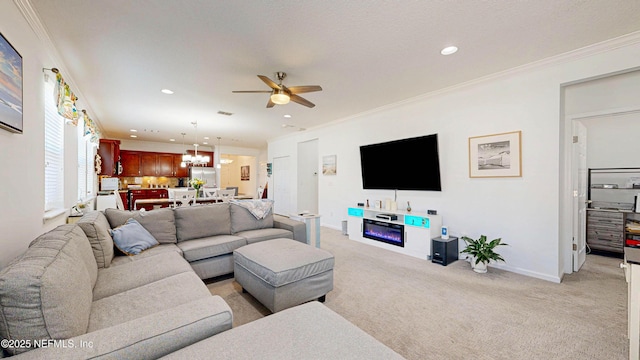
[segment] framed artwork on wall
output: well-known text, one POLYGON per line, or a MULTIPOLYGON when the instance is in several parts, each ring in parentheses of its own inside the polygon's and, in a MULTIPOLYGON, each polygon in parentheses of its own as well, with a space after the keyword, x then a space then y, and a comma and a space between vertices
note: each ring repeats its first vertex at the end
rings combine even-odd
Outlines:
POLYGON ((469 138, 469 177, 522 177, 521 136, 521 131, 515 131, 504 133, 472 137, 469 138))
POLYGON ((323 156, 322 167, 322 174, 325 175, 336 175, 337 173, 337 166, 336 164, 337 160, 337 156, 335 155, 331 155, 327 156, 323 156))
POLYGON ((0 128, 16 133, 23 133, 23 72, 22 57, 0 32, 0 128))
POLYGON ((250 179, 250 166, 248 165, 244 165, 246 166, 241 166, 241 181, 249 181, 250 179))

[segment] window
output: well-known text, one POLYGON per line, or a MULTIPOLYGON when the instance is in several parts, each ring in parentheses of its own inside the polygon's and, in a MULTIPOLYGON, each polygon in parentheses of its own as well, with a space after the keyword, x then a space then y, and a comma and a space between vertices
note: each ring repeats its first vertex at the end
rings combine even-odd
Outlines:
POLYGON ((84 125, 81 117, 78 123, 77 129, 78 147, 78 201, 83 202, 95 195, 94 188, 95 177, 94 168, 94 146, 90 141, 90 137, 84 135, 84 125))
POLYGON ((56 209, 62 209, 64 205, 64 128, 65 121, 57 112, 56 104, 53 98, 54 81, 45 81, 45 211, 50 211, 56 209))

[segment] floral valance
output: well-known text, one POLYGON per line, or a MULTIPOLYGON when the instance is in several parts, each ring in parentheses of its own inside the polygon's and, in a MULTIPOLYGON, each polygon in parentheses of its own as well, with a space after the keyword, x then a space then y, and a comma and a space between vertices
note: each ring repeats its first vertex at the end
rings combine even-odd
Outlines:
POLYGON ((70 88, 68 84, 64 80, 60 73, 57 73, 56 76, 57 83, 54 92, 54 98, 57 104, 58 113, 65 118, 71 121, 73 125, 77 125, 77 121, 79 117, 76 106, 76 102, 77 98, 70 88))
POLYGON ((98 144, 101 137, 101 133, 100 131, 94 122, 88 115, 85 110, 83 110, 84 124, 84 135, 86 136, 90 136, 90 141, 93 143, 98 144))

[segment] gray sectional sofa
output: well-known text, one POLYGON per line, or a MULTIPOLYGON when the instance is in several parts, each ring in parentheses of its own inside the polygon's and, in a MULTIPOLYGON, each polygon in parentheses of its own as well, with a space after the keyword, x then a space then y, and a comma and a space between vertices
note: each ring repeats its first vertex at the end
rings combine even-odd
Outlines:
MULTIPOLYGON (((188 262, 202 280, 234 272, 233 251, 242 246, 260 241, 279 238, 289 238, 306 243, 306 227, 304 223, 271 213, 259 220, 247 209, 239 205, 230 203, 217 203, 219 204, 184 207, 173 209, 166 208, 149 211, 137 211, 133 212, 107 208, 104 213, 110 227, 115 228, 124 224, 129 218, 133 217, 154 236, 160 245, 150 249, 135 257, 118 257, 113 260, 117 263, 130 261, 164 252, 179 252, 188 262)), ((84 222, 92 224, 96 223, 92 217, 84 216, 79 222, 80 226, 84 222)))
POLYGON ((141 212, 128 212, 110 209, 88 213, 75 224, 63 225, 40 236, 32 242, 26 252, 0 271, 0 357, 9 356, 36 359, 155 359, 179 351, 174 357, 197 355, 201 358, 234 358, 215 354, 233 354, 231 347, 223 351, 218 347, 243 346, 257 355, 267 327, 278 333, 287 329, 287 322, 299 328, 306 328, 305 341, 294 348, 280 348, 279 358, 298 358, 304 349, 325 348, 352 358, 368 358, 370 354, 395 354, 389 349, 322 305, 301 305, 303 310, 289 309, 235 329, 242 340, 231 333, 233 314, 223 298, 212 294, 201 279, 234 272, 233 251, 247 244, 277 238, 288 238, 305 242, 305 224, 272 214, 258 220, 243 207, 228 203, 141 212), (131 218, 136 219, 160 244, 133 256, 118 255, 109 231, 127 222, 131 218), (329 332, 341 329, 351 347, 338 346, 329 332), (366 343, 368 349, 362 349, 353 341, 366 343), (211 340, 228 331, 226 338, 211 340), (323 326, 317 327, 318 319, 323 319, 323 326))
POLYGON ((178 252, 167 252, 135 261, 99 267, 91 245, 80 225, 73 224, 60 226, 33 241, 26 252, 0 272, 0 335, 4 341, 3 350, 20 358, 46 359, 125 358, 157 358, 228 329, 232 328, 232 311, 221 297, 213 295, 178 252))

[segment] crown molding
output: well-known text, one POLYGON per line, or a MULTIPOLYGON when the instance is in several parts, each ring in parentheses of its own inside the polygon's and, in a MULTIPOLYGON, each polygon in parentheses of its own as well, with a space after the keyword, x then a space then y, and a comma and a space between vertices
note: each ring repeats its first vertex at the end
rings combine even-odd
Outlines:
MULTIPOLYGON (((394 103, 388 104, 355 114, 310 128, 307 130, 315 130, 334 125, 371 114, 424 100, 433 97, 457 91, 468 87, 488 82, 526 72, 581 59, 614 50, 620 48, 640 43, 640 31, 637 31, 590 45, 564 53, 498 72, 468 81, 440 89, 399 101, 394 103)), ((273 139, 274 141, 293 134, 288 134, 273 139)))

